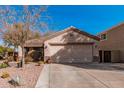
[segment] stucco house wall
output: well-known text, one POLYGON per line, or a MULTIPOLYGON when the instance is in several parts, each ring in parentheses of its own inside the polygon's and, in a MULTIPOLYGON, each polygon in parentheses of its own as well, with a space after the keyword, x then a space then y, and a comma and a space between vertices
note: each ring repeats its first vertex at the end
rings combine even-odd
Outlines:
POLYGON ((99 38, 96 36, 95 36, 83 31, 80 31, 80 30, 72 26, 62 31, 60 31, 46 37, 39 39, 28 40, 25 44, 25 48, 39 48, 39 47, 43 49, 42 51, 44 55, 43 54, 44 60, 44 61, 48 61, 48 59, 52 60, 54 62, 77 62, 93 62, 94 60, 94 58, 98 58, 99 55, 98 50, 98 46, 99 38))
MULTIPOLYGON (((69 51, 69 49, 71 50, 74 55, 75 58, 75 55, 78 59, 78 57, 81 58, 81 56, 88 59, 81 60, 83 61, 87 60, 88 61, 92 61, 93 59, 92 55, 93 56, 97 56, 99 55, 98 53, 98 49, 97 44, 98 46, 98 41, 93 39, 94 38, 91 38, 87 36, 83 35, 72 30, 70 31, 68 31, 57 36, 53 38, 49 39, 44 42, 44 48, 45 46, 44 52, 44 56, 45 58, 52 57, 53 57, 54 60, 54 57, 56 57, 56 58, 60 56, 57 56, 59 53, 59 51, 64 52, 69 51), (65 45, 60 45, 58 46, 54 45, 55 46, 50 45, 53 43, 58 43, 62 44, 69 43, 83 43, 81 42, 88 43, 86 42, 91 43, 89 42, 93 43, 92 42, 95 44, 91 45, 67 45, 67 46, 65 45), (77 51, 72 51, 75 50, 77 51), (54 56, 55 54, 56 56, 54 56), (73 36, 70 36, 71 35, 73 36)), ((70 54, 67 55, 67 53, 64 58, 63 60, 63 62, 65 58, 66 60, 66 56, 68 56, 68 59, 70 54)), ((76 61, 81 61, 80 59, 76 61)))
POLYGON ((114 27, 113 27, 110 29, 104 32, 100 33, 100 35, 99 36, 103 34, 106 34, 107 38, 106 40, 100 40, 99 45, 99 49, 102 50, 118 50, 120 54, 120 61, 124 62, 124 23, 118 25, 114 27))

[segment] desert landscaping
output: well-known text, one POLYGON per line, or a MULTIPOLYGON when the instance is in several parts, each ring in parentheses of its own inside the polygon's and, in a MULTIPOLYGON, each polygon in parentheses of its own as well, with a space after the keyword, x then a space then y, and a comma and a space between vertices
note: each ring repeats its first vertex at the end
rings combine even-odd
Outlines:
POLYGON ((38 66, 36 65, 38 64, 34 63, 25 64, 23 68, 17 68, 17 66, 15 62, 11 62, 10 65, 10 67, 8 67, 0 69, 0 76, 2 76, 2 74, 8 74, 10 75, 6 78, 4 78, 0 77, 0 88, 31 88, 35 87, 36 83, 41 71, 42 71, 43 67, 43 65, 38 66), (13 79, 19 83, 19 85, 13 85, 8 82, 12 79, 13 79))
MULTIPOLYGON (((108 26, 102 25, 110 22, 99 23, 95 25, 97 19, 98 22, 103 22, 103 19, 106 14, 108 18, 108 16, 111 11, 110 10, 107 14, 105 10, 102 13, 100 9, 95 15, 94 11, 90 11, 94 8, 96 10, 104 7, 99 6, 98 8, 91 6, 62 6, 64 7, 56 6, 38 6, 40 5, 34 6, 35 5, 30 6, 26 5, 26 6, 21 5, 21 6, 4 6, 0 6, 0 88, 61 88, 79 88, 79 87, 83 88, 88 87, 86 88, 107 87, 105 88, 114 87, 124 87, 124 73, 123 75, 124 65, 124 22, 118 21, 108 26), (74 16, 74 11, 77 7, 76 15, 74 16), (88 8, 92 8, 88 11, 82 11, 88 8), (90 26, 91 20, 96 20, 90 26), (100 28, 105 26, 106 30, 100 28), (100 20, 98 16, 103 17, 100 20), (89 12, 89 14, 85 14, 85 12, 89 12), (80 16, 79 21, 77 19, 80 16), (96 19, 92 18, 96 16, 96 19), (64 18, 68 17, 67 20, 64 18), (100 12, 100 14, 96 14, 100 12), (85 17, 87 18, 85 21, 85 17)), ((116 19, 115 17, 111 22, 116 19)), ((110 16, 108 20, 112 17, 110 16)))

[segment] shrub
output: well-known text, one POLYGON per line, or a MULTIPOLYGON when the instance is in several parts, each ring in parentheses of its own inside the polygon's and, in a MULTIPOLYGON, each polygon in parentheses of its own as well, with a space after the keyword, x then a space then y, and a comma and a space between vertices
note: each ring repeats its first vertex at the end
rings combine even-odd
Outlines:
POLYGON ((5 72, 3 72, 1 78, 8 78, 10 76, 9 73, 5 72))
POLYGON ((28 56, 26 56, 25 59, 25 63, 28 64, 28 63, 33 61, 32 57, 28 56))
POLYGON ((9 61, 9 62, 14 60, 14 57, 13 56, 9 56, 7 60, 9 61))
POLYGON ((17 76, 12 77, 10 81, 8 81, 10 84, 16 87, 16 86, 20 86, 24 84, 24 83, 21 77, 17 75, 17 76))
POLYGON ((45 62, 44 61, 40 61, 36 63, 38 64, 35 66, 40 66, 41 64, 45 64, 45 62))
POLYGON ((5 63, 1 63, 0 66, 0 68, 5 68, 9 66, 5 63))
POLYGON ((35 50, 30 50, 26 55, 25 59, 25 63, 28 64, 29 62, 33 62, 33 58, 32 58, 34 51, 35 50))
POLYGON ((5 64, 8 66, 9 66, 9 62, 7 60, 2 63, 5 64))
POLYGON ((10 84, 16 87, 17 86, 19 86, 19 83, 13 79, 9 80, 11 81, 8 81, 10 84))
POLYGON ((39 61, 38 64, 45 64, 45 62, 43 61, 39 61))

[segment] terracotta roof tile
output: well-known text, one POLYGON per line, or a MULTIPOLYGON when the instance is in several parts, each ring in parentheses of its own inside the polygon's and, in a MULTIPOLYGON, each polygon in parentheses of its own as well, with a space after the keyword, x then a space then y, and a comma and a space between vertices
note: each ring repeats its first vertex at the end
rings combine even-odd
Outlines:
POLYGON ((43 40, 41 39, 34 39, 30 40, 26 41, 26 42, 24 46, 27 47, 39 47, 43 46, 43 40))
POLYGON ((72 26, 69 27, 61 31, 57 32, 52 35, 45 37, 45 40, 47 40, 57 36, 61 34, 72 30, 84 35, 88 36, 89 37, 99 41, 100 39, 100 38, 94 35, 92 35, 84 31, 82 31, 72 26))
POLYGON ((120 23, 120 24, 114 26, 98 34, 98 35, 106 33, 109 31, 111 31, 122 26, 124 26, 124 23, 120 23))
POLYGON ((87 35, 86 36, 94 39, 99 41, 100 39, 100 38, 94 35, 92 35, 84 31, 80 31, 80 30, 72 26, 69 27, 61 31, 53 33, 52 35, 47 36, 40 39, 35 39, 29 40, 25 43, 25 47, 39 47, 43 46, 44 41, 48 40, 55 37, 64 33, 72 30, 83 35, 87 35))

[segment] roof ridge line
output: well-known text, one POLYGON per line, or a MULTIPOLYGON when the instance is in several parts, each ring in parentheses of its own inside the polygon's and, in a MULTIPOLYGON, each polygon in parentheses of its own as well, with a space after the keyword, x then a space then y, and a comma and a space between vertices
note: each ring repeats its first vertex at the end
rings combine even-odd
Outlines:
POLYGON ((115 25, 106 30, 103 31, 97 34, 98 35, 103 34, 101 33, 105 33, 112 30, 117 28, 123 25, 124 25, 124 22, 122 22, 120 23, 115 25))

